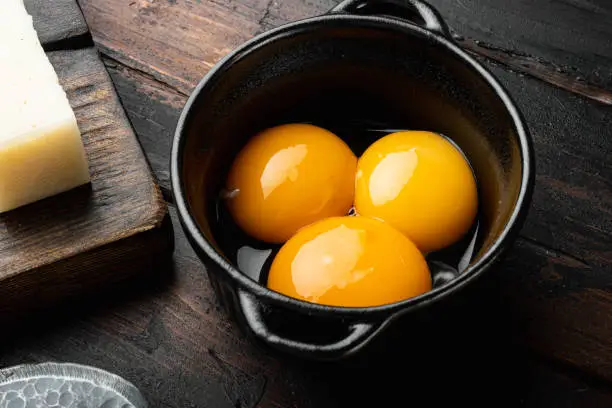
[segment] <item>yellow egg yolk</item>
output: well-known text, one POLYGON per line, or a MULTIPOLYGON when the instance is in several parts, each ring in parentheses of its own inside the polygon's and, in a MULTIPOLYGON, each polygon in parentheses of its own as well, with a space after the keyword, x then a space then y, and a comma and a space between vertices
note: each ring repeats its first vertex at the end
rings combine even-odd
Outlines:
POLYGON ((359 159, 356 178, 355 207, 359 215, 376 218, 387 222, 406 235, 424 252, 439 250, 456 242, 469 230, 477 214, 478 202, 477 186, 471 167, 462 153, 450 142, 440 135, 434 133, 421 131, 405 131, 391 134, 380 139, 370 146, 359 159))
POLYGON ((237 156, 230 170, 226 185, 226 204, 235 222, 249 235, 260 240, 272 243, 283 243, 304 226, 327 217, 346 215, 352 206, 354 194, 354 182, 357 159, 346 143, 329 131, 309 124, 287 124, 264 130, 252 138, 237 156))
POLYGON ((359 216, 331 217, 317 222, 302 229, 283 246, 273 261, 268 278, 268 288, 294 298, 324 305, 347 307, 369 307, 393 303, 417 296, 431 290, 432 284, 429 269, 423 256, 416 246, 405 236, 384 222, 359 216))

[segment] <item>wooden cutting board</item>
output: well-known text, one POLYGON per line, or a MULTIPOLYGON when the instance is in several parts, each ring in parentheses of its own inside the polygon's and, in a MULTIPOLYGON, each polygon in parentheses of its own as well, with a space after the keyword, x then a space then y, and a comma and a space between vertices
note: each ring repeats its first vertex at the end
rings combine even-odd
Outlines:
POLYGON ((115 283, 140 273, 152 273, 158 263, 172 251, 171 227, 165 203, 134 132, 121 105, 110 78, 91 41, 85 21, 75 0, 25 0, 26 7, 33 16, 35 27, 75 112, 88 157, 92 179, 91 184, 4 214, 0 214, 0 318, 18 316, 32 309, 46 307, 55 302, 115 283))

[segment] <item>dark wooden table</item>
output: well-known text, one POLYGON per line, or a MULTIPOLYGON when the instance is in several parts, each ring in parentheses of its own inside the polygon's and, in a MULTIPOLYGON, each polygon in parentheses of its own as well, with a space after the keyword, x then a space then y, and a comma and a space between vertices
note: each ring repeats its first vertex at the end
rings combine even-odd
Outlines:
POLYGON ((314 364, 268 355, 248 343, 216 303, 203 268, 179 228, 169 191, 168 168, 170 145, 178 115, 190 91, 211 66, 233 48, 258 33, 282 23, 326 12, 336 0, 79 0, 84 16, 169 204, 175 227, 176 249, 172 261, 153 282, 106 290, 84 302, 49 312, 49 317, 25 319, 22 326, 0 328, 0 366, 52 360, 82 363, 112 370, 138 385, 153 407, 281 407, 316 408, 355 406, 386 407, 421 405, 436 406, 444 402, 491 406, 564 407, 612 407, 612 1, 599 0, 431 0, 449 23, 459 44, 476 56, 501 80, 523 110, 535 139, 538 169, 537 184, 531 214, 515 246, 481 293, 443 313, 439 323, 419 332, 401 322, 368 353, 342 364, 314 364))

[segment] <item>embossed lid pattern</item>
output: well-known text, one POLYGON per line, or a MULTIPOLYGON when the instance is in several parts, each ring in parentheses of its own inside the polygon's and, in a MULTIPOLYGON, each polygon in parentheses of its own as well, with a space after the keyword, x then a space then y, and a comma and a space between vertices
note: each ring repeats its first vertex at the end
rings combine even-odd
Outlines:
POLYGON ((147 408, 148 406, 143 396, 135 386, 118 376, 96 368, 73 364, 44 363, 36 365, 22 365, 0 370, 0 408, 147 408))

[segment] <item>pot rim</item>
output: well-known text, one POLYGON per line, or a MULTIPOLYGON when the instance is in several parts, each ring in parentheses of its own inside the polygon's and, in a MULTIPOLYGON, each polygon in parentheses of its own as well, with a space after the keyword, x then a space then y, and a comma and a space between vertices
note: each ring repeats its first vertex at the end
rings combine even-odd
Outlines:
POLYGON ((171 178, 172 190, 181 223, 201 259, 203 253, 213 261, 241 288, 268 304, 280 305, 298 311, 306 311, 314 315, 332 314, 339 317, 378 316, 413 310, 430 304, 463 288, 491 267, 514 239, 521 228, 528 211, 535 182, 535 157, 533 143, 523 117, 507 91, 489 71, 460 48, 450 39, 404 20, 389 17, 346 14, 330 14, 309 18, 286 24, 262 33, 241 45, 217 63, 200 81, 187 100, 176 127, 171 154, 171 178), (190 211, 183 185, 183 151, 187 137, 186 133, 187 123, 194 112, 193 107, 208 87, 212 85, 237 61, 251 53, 277 40, 292 36, 315 25, 341 22, 363 27, 379 28, 384 25, 388 28, 392 27, 406 35, 417 35, 445 48, 460 58, 462 62, 487 82, 509 113, 516 131, 520 148, 522 171, 520 190, 511 215, 503 230, 485 254, 458 277, 445 285, 418 296, 390 304, 370 307, 341 307, 321 305, 292 298, 271 290, 248 277, 224 259, 202 233, 190 211))

